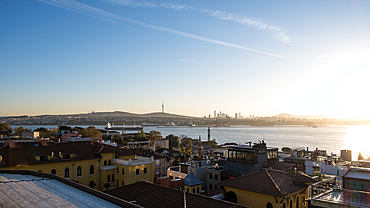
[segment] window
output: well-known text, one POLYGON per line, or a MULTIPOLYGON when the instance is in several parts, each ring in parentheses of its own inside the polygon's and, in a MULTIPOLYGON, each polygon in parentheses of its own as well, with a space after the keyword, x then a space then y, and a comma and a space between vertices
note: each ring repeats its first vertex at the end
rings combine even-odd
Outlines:
POLYGON ((189 192, 189 188, 187 188, 187 192, 189 192))
POLYGON ((164 164, 165 163, 165 159, 162 159, 162 164, 164 164))
POLYGON ((212 179, 212 174, 210 174, 209 177, 209 179, 212 179))
POLYGON ((112 181, 115 181, 114 174, 112 174, 112 181))
POLYGON ((293 203, 292 198, 289 203, 290 207, 291 208, 293 208, 293 203))
POLYGON ((40 169, 38 172, 42 172, 40 169))
POLYGON ((217 189, 218 187, 216 184, 214 188, 217 189))
POLYGON ((108 165, 111 165, 111 160, 109 160, 108 163, 108 165))
POLYGON ((218 175, 214 175, 214 180, 218 180, 218 175))
POLYGON ((94 166, 92 165, 90 165, 90 175, 93 175, 94 173, 94 166))
POLYGON ((40 156, 40 161, 47 161, 47 156, 40 156))
POLYGON ((199 187, 197 187, 197 193, 199 193, 199 187))
POLYGON ((124 186, 124 181, 122 181, 122 186, 124 186))
POLYGON ((160 160, 155 160, 156 164, 155 162, 155 166, 160 166, 160 160))
POLYGON ((108 175, 107 178, 107 182, 110 182, 110 175, 108 175))
POLYGON ((211 183, 209 186, 210 191, 211 190, 213 190, 213 185, 211 183))
POLYGON ((266 208, 273 208, 273 206, 269 201, 266 206, 266 208))
POLYGON ((194 187, 192 191, 194 191, 191 193, 195 193, 195 188, 194 187))
POLYGON ((124 175, 124 171, 125 172, 123 167, 122 170, 122 175, 124 175))
POLYGON ((69 178, 69 169, 67 166, 64 171, 64 176, 65 178, 69 178))
POLYGON ((144 168, 144 174, 147 174, 147 168, 144 168))
POLYGON ((155 168, 155 174, 158 175, 160 174, 160 169, 159 168, 155 168))
POLYGON ((296 201, 296 208, 299 208, 300 202, 299 204, 300 199, 299 201, 299 196, 297 196, 296 201))
POLYGON ((107 161, 105 159, 104 164, 105 167, 107 165, 107 161))
POLYGON ((284 201, 283 206, 283 208, 286 208, 286 205, 284 201))
POLYGON ((78 166, 77 171, 77 176, 82 176, 82 173, 81 166, 78 166))
POLYGON ((162 174, 165 174, 165 167, 162 167, 162 174))
POLYGON ((56 174, 56 170, 54 169, 52 169, 51 174, 55 174, 54 175, 56 174))
POLYGON ((117 174, 119 174, 119 168, 117 168, 117 174))
POLYGON ((139 169, 136 169, 136 175, 139 175, 139 169))

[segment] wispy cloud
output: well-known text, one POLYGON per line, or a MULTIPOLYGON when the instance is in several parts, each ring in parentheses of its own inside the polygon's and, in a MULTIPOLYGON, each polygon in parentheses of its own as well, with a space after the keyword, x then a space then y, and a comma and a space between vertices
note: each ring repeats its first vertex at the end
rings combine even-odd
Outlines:
POLYGON ((121 22, 126 22, 156 30, 163 31, 174 34, 180 36, 202 41, 226 46, 245 50, 263 54, 275 57, 286 58, 285 56, 280 55, 259 50, 242 46, 236 44, 225 42, 204 37, 180 31, 158 26, 143 22, 128 18, 108 12, 104 10, 84 4, 74 0, 36 0, 42 2, 58 7, 72 11, 95 17, 107 19, 113 21, 123 23, 121 22))
POLYGON ((180 59, 178 60, 181 61, 186 62, 199 63, 204 63, 206 62, 192 60, 180 59))
POLYGON ((248 17, 247 16, 230 13, 225 12, 206 9, 197 8, 192 6, 179 5, 168 3, 157 4, 154 2, 145 1, 129 0, 100 0, 109 3, 116 5, 128 6, 139 7, 153 7, 170 9, 177 10, 195 10, 199 12, 204 13, 208 15, 217 19, 230 21, 238 23, 246 26, 250 26, 257 29, 257 30, 261 30, 267 32, 272 35, 273 38, 281 42, 286 43, 291 42, 291 38, 288 36, 286 31, 279 27, 269 24, 257 19, 248 17))

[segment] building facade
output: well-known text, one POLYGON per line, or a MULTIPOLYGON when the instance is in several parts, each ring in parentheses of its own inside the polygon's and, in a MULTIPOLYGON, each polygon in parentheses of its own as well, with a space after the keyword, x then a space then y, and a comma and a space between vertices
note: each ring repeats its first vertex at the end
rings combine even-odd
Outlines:
POLYGON ((132 151, 95 142, 48 142, 44 140, 40 142, 16 142, 8 140, 0 149, 0 169, 9 170, 29 170, 54 174, 69 179, 98 190, 105 190, 110 188, 122 186, 145 180, 154 182, 154 162, 153 158, 142 157, 138 156, 132 151))

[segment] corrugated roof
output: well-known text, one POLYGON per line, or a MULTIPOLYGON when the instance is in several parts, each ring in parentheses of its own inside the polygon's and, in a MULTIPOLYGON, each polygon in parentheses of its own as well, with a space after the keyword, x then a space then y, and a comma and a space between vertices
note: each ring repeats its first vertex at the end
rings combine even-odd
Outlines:
POLYGON ((0 207, 120 207, 103 199, 87 193, 76 188, 74 188, 57 180, 29 175, 0 173, 0 207))
POLYGON ((343 176, 343 177, 348 178, 360 179, 365 180, 370 180, 370 168, 350 168, 343 176))

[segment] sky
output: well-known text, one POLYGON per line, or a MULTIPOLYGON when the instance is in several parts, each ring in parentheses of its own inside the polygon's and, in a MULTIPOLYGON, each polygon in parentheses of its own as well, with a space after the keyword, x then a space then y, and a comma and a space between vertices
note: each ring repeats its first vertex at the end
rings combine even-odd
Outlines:
POLYGON ((370 114, 370 98, 367 91, 370 87, 370 1, 349 0, 345 1, 324 0, 300 1, 190 0, 186 1, 96 0, 1 0, 0 5, 0 116, 21 115, 65 114, 110 111, 123 111, 137 113, 159 112, 164 99, 165 112, 203 117, 221 111, 232 116, 240 112, 242 116, 271 116, 282 113, 302 115, 339 116, 346 118, 360 118, 370 114))

